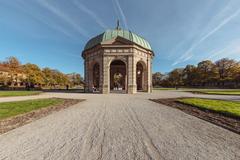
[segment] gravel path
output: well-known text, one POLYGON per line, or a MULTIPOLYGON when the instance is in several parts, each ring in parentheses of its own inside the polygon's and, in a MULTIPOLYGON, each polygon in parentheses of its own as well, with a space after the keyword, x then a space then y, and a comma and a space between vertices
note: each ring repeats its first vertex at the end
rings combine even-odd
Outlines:
MULTIPOLYGON (((31 99, 37 98, 58 97, 87 99, 85 101, 21 127, 6 133, 0 136, 0 159, 14 159, 12 160, 24 159, 28 160, 35 159, 64 159, 69 160, 73 159, 88 160, 94 160, 135 159, 144 160, 153 159, 157 160, 164 159, 179 159, 183 160, 190 159, 209 159, 213 160, 218 159, 230 159, 235 160, 240 159, 240 136, 234 133, 184 113, 176 109, 149 101, 148 98, 166 98, 182 96, 194 96, 190 93, 186 93, 171 91, 163 91, 150 94, 143 93, 134 95, 117 94, 103 95, 81 94, 48 93, 38 96, 32 96, 31 99)), ((0 102, 5 101, 28 99, 30 97, 18 97, 14 98, 0 98, 0 102)), ((223 99, 233 99, 238 100, 238 97, 224 96, 219 97, 223 99)))

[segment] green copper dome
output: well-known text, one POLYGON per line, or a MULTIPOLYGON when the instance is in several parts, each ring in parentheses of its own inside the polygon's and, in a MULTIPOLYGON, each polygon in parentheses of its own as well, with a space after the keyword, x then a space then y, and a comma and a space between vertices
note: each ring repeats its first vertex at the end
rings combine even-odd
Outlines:
POLYGON ((107 41, 113 39, 117 37, 121 37, 130 41, 146 49, 151 50, 152 50, 150 45, 145 39, 134 33, 130 31, 126 30, 119 29, 115 29, 113 30, 107 30, 103 33, 89 40, 85 46, 84 50, 90 49, 91 48, 97 45, 103 43, 101 42, 107 41))

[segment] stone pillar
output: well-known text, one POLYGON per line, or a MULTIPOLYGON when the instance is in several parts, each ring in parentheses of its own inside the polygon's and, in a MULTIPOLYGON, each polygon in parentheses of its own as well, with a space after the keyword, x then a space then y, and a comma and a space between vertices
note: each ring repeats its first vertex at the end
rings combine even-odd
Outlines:
POLYGON ((148 55, 147 60, 147 92, 150 93, 151 93, 152 78, 151 65, 151 57, 152 56, 148 55))
POLYGON ((100 93, 103 93, 103 54, 101 58, 100 57, 99 66, 100 67, 99 70, 100 76, 99 85, 99 89, 100 93))
POLYGON ((84 77, 85 84, 84 88, 85 92, 90 92, 89 87, 89 74, 88 70, 89 70, 88 60, 89 59, 85 58, 84 65, 84 74, 85 72, 84 77))
POLYGON ((109 67, 108 57, 107 56, 103 56, 103 82, 102 89, 102 93, 106 94, 110 93, 110 80, 109 69, 110 65, 109 67))
POLYGON ((150 92, 151 94, 153 89, 152 78, 152 55, 150 58, 151 63, 149 64, 151 65, 150 68, 150 75, 151 73, 150 82, 150 92))
POLYGON ((93 63, 93 60, 91 59, 89 59, 88 64, 88 84, 89 92, 93 92, 93 87, 92 89, 93 85, 93 65, 92 67, 93 63))
POLYGON ((128 59, 128 67, 127 71, 128 77, 127 75, 128 79, 128 93, 131 94, 135 93, 137 92, 136 77, 136 65, 134 56, 129 56, 128 59))

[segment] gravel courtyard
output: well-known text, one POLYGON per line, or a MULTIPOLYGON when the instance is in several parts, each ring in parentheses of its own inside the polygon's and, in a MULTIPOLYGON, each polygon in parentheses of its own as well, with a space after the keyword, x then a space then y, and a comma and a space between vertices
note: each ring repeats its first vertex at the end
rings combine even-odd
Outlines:
POLYGON ((188 98, 193 96, 226 99, 240 100, 240 97, 235 96, 194 95, 190 93, 173 91, 156 91, 152 94, 140 93, 135 95, 117 94, 102 95, 96 94, 45 93, 38 96, 0 98, 0 102, 29 99, 53 97, 85 99, 87 100, 68 108, 60 111, 4 134, 0 135, 0 158, 5 160, 12 159, 16 160, 21 159, 31 160, 34 159, 63 159, 69 160, 73 159, 90 160, 122 160, 135 159, 144 160, 153 159, 157 160, 166 159, 172 159, 185 160, 189 159, 216 160, 228 159, 235 160, 240 159, 240 135, 234 133, 197 118, 186 114, 176 109, 159 104, 148 100, 150 98, 170 98, 183 96, 188 98))

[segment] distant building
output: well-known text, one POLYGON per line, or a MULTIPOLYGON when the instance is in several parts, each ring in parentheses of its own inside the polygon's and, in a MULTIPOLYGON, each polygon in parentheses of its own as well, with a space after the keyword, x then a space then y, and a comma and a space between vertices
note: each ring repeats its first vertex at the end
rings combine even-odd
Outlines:
POLYGON ((145 39, 134 33, 128 30, 119 29, 119 24, 116 29, 108 30, 101 34, 89 40, 86 45, 82 54, 83 59, 84 57, 85 75, 84 74, 85 82, 85 89, 87 92, 98 91, 101 93, 119 92, 120 93, 135 93, 138 91, 151 92, 152 88, 152 59, 154 54, 149 43, 145 39))
POLYGON ((5 66, 0 64, 0 85, 9 85, 11 84, 15 86, 22 86, 24 85, 23 80, 26 79, 26 75, 22 73, 17 73, 13 75, 12 76, 13 81, 11 83, 10 79, 11 81, 11 76, 9 68, 8 68, 5 66))
POLYGON ((79 85, 83 86, 83 81, 81 75, 77 73, 69 73, 71 74, 66 74, 66 76, 67 76, 70 83, 74 85, 79 85))
POLYGON ((8 68, 2 65, 0 65, 0 76, 8 76, 9 70, 8 68))

